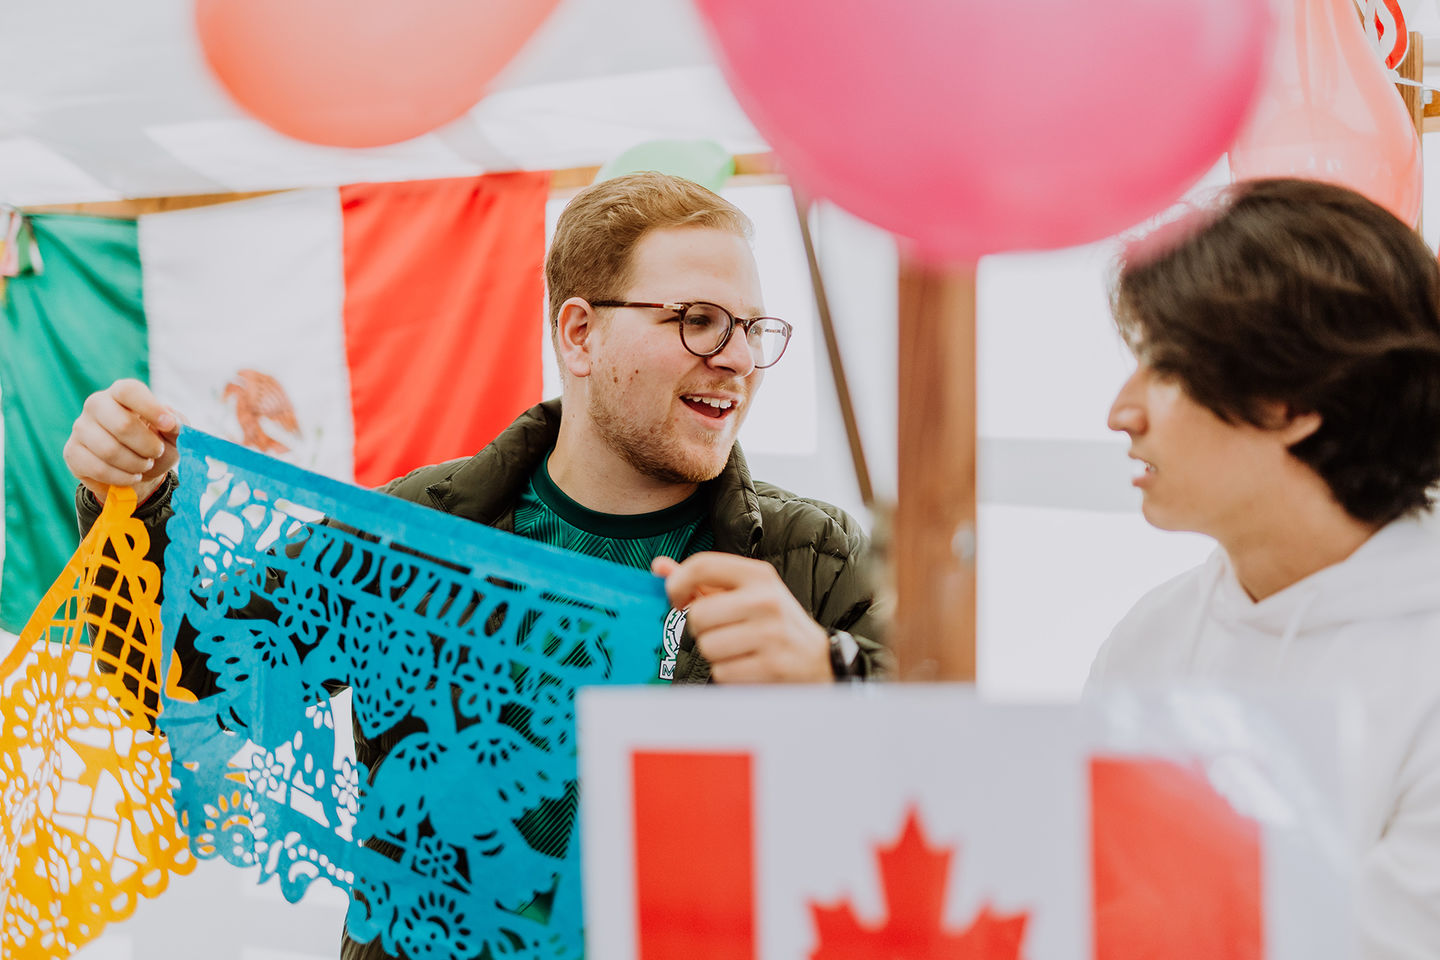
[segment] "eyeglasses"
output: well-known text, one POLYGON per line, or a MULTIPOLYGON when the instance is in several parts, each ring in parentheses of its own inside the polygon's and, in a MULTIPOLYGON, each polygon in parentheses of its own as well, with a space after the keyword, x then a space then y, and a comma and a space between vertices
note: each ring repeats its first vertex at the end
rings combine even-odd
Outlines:
POLYGON ((662 309, 676 312, 682 344, 688 352, 703 358, 715 356, 725 349, 736 326, 741 325, 756 368, 761 369, 773 366, 783 355, 793 331, 791 324, 775 317, 737 318, 722 306, 704 301, 662 303, 602 300, 590 302, 594 307, 629 307, 662 309))

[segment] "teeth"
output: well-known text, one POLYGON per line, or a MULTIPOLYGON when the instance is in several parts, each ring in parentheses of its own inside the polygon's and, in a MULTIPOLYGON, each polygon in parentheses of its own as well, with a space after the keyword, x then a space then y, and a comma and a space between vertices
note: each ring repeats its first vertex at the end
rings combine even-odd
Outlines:
POLYGON ((729 400, 713 398, 692 396, 686 396, 684 399, 696 402, 706 403, 714 408, 722 410, 727 410, 733 406, 733 401, 729 400))
POLYGON ((1132 468, 1133 475, 1137 476, 1149 474, 1153 474, 1155 471, 1153 464, 1143 460, 1136 460, 1132 468))

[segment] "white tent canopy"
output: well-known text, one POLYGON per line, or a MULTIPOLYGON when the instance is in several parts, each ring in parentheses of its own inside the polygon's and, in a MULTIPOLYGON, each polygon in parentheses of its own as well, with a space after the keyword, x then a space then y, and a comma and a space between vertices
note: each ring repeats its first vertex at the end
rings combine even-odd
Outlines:
POLYGON ((492 92, 465 116, 433 133, 395 146, 365 150, 339 150, 301 143, 275 133, 243 113, 225 93, 206 66, 193 25, 192 0, 52 0, 42 3, 0 0, 0 65, 0 202, 28 205, 264 190, 317 185, 468 175, 491 171, 598 165, 636 143, 659 138, 708 138, 739 154, 768 149, 727 91, 694 10, 685 0, 565 0, 492 86, 492 92))
MULTIPOLYGON (((0 203, 31 205, 263 190, 357 182, 469 175, 489 171, 598 165, 636 143, 659 138, 712 138, 734 153, 762 152, 767 146, 733 100, 718 70, 698 16, 687 0, 564 0, 493 86, 492 92, 465 116, 431 134, 395 146, 358 151, 329 149, 289 140, 245 115, 231 102, 205 65, 192 22, 193 0, 0 0, 0 203)), ((1428 33, 1429 61, 1440 62, 1440 8, 1434 0, 1408 0, 1410 28, 1428 33)))

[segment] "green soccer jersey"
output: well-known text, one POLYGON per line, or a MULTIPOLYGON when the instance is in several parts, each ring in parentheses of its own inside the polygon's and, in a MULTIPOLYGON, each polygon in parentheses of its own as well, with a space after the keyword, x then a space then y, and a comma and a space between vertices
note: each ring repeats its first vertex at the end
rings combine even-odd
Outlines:
POLYGON ((706 521, 707 500, 700 490, 679 504, 655 512, 633 515, 618 515, 596 512, 581 505, 562 492, 550 477, 546 463, 542 462, 534 474, 515 511, 515 533, 565 549, 648 571, 651 561, 658 556, 668 556, 679 560, 713 546, 713 536, 706 521))
MULTIPOLYGON (((515 509, 514 524, 515 533, 548 544, 647 571, 653 558, 664 555, 679 560, 713 547, 713 536, 708 523, 708 498, 700 491, 678 504, 659 511, 635 515, 615 515, 596 512, 582 506, 562 492, 550 477, 546 460, 541 462, 515 509)), ((577 809, 577 794, 572 783, 562 799, 544 802, 516 824, 533 848, 558 856, 564 854, 577 809)), ((673 610, 662 624, 656 623, 656 632, 663 631, 663 654, 651 682, 666 683, 673 679, 673 669, 685 618, 673 610)), ((524 916, 547 922, 554 891, 541 892, 519 912, 524 916)))
MULTIPOLYGON (((515 509, 515 533, 566 549, 647 571, 654 557, 665 556, 680 560, 713 547, 713 534, 708 523, 708 499, 701 490, 675 506, 645 514, 617 515, 597 512, 580 505, 557 487, 549 474, 546 460, 541 462, 515 509)), ((683 614, 673 611, 657 629, 662 635, 662 655, 652 682, 669 682, 672 678, 684 621, 683 614)))

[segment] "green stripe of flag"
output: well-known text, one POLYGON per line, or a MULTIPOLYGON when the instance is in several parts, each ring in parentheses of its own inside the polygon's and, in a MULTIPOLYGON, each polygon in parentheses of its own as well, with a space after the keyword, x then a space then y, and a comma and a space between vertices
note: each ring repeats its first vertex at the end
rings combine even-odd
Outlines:
POLYGON ((78 543, 73 502, 74 482, 62 460, 62 448, 86 396, 122 377, 149 378, 137 229, 134 221, 59 215, 36 215, 31 219, 45 270, 41 275, 24 275, 8 280, 0 327, 0 400, 3 404, 5 537, 3 575, 0 579, 0 627, 17 633, 78 543))

